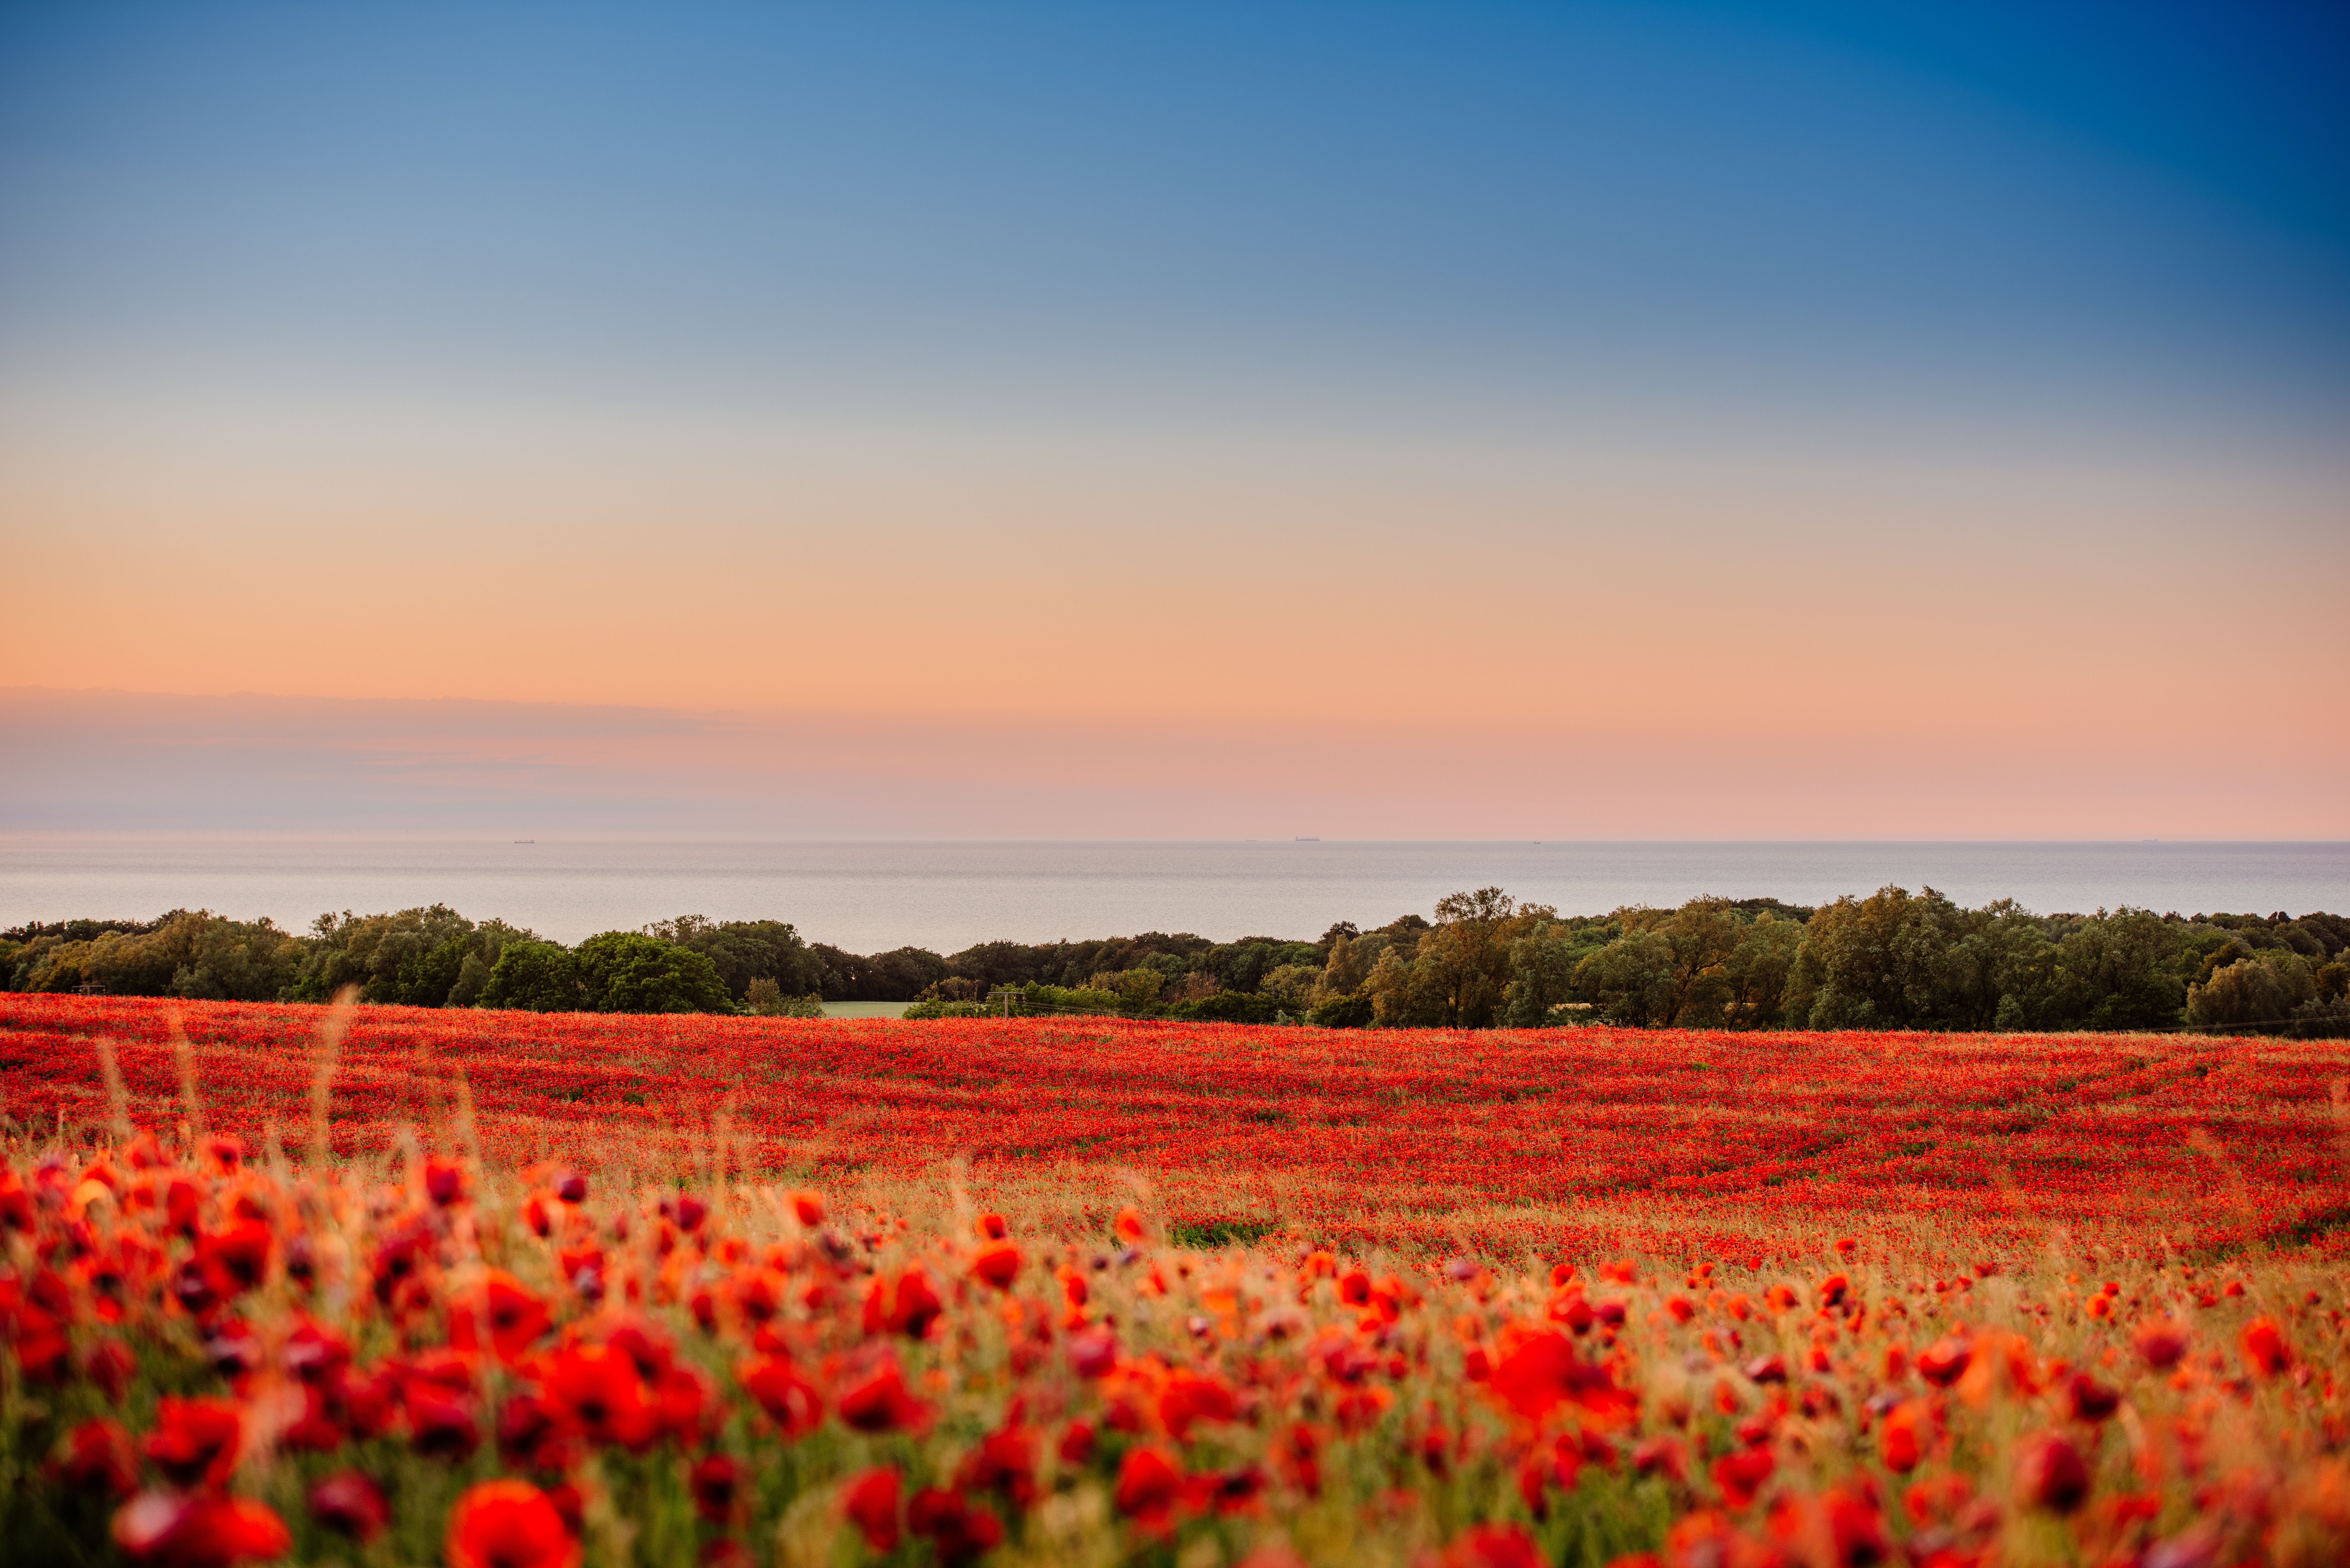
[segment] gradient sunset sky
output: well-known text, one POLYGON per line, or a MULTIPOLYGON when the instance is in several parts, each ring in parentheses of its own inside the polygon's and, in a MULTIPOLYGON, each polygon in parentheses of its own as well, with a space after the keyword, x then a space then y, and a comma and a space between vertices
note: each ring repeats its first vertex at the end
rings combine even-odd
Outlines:
POLYGON ((2344 838, 2350 819, 2350 14, 2337 5, 42 5, 0 6, 0 507, 10 610, 0 621, 0 829, 993 836, 2344 838))

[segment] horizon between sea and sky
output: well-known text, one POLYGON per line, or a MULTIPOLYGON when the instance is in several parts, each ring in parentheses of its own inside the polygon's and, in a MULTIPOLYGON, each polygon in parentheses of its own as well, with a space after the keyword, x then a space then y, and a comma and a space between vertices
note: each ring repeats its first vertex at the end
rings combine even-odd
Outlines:
POLYGON ((1489 885, 1575 916, 1711 894, 1816 904, 1890 883, 1937 889, 1970 907, 2009 897, 2037 913, 2080 913, 2127 905, 2184 914, 2350 911, 2350 844, 1919 843, 1348 843, 1301 838, 1227 843, 1071 842, 832 843, 544 840, 528 843, 17 834, 0 836, 0 927, 80 917, 147 919, 181 905, 302 930, 320 912, 380 912, 442 901, 474 919, 497 917, 566 943, 681 915, 789 920, 807 939, 866 953, 912 945, 949 953, 983 940, 1046 941, 1186 931, 1224 942, 1250 936, 1310 940, 1341 919, 1368 929, 1411 912, 1426 917, 1444 893, 1489 885))
POLYGON ((2338 604, 2350 560, 2350 18, 2326 5, 1785 4, 1312 5, 24 5, 0 17, 0 512, 13 596, 0 625, 0 830, 672 838, 1232 840, 1294 829, 1334 839, 2337 839, 2350 835, 2350 621, 2338 604))

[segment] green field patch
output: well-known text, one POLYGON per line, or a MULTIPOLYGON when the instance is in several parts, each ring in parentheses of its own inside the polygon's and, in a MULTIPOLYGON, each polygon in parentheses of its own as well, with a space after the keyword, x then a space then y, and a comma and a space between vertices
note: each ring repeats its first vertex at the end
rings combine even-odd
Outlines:
POLYGON ((1213 1220, 1201 1221, 1177 1222, 1170 1227, 1170 1237, 1177 1246, 1211 1251, 1224 1246, 1252 1244, 1273 1233, 1278 1228, 1272 1222, 1232 1220, 1213 1220))

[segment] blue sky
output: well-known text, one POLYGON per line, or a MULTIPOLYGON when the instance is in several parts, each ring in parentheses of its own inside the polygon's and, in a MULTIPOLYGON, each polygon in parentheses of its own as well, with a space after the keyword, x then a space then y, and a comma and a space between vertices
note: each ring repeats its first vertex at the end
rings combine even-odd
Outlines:
POLYGON ((2233 417, 2336 435, 2350 334, 2350 19, 2323 6, 291 6, 32 5, 0 22, 0 174, 15 222, 0 252, 0 327, 33 358, 200 365, 276 382, 476 385, 599 397, 842 395, 899 408, 1015 401, 1212 416, 1236 379, 1264 399, 1326 400, 1334 417, 1371 397, 1483 413, 1600 389, 1708 408, 1776 396, 1863 408, 1896 390, 1924 416, 1994 420, 2002 405, 2124 423, 2233 417))

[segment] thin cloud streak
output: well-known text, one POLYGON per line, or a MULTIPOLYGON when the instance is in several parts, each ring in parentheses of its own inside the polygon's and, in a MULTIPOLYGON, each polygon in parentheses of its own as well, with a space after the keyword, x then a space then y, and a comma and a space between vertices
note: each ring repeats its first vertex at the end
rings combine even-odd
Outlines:
POLYGON ((1342 724, 1180 723, 674 711, 577 705, 196 697, 15 688, 0 691, 0 722, 14 741, 0 766, 0 828, 16 832, 165 831, 791 838, 1232 838, 1311 833, 1328 838, 2325 838, 2350 836, 2350 816, 2322 758, 2285 742, 2257 755, 2200 753, 2158 740, 2132 749, 2044 744, 1972 753, 1912 734, 1863 746, 1648 730, 1529 732, 1478 724, 1373 730, 1342 724))

